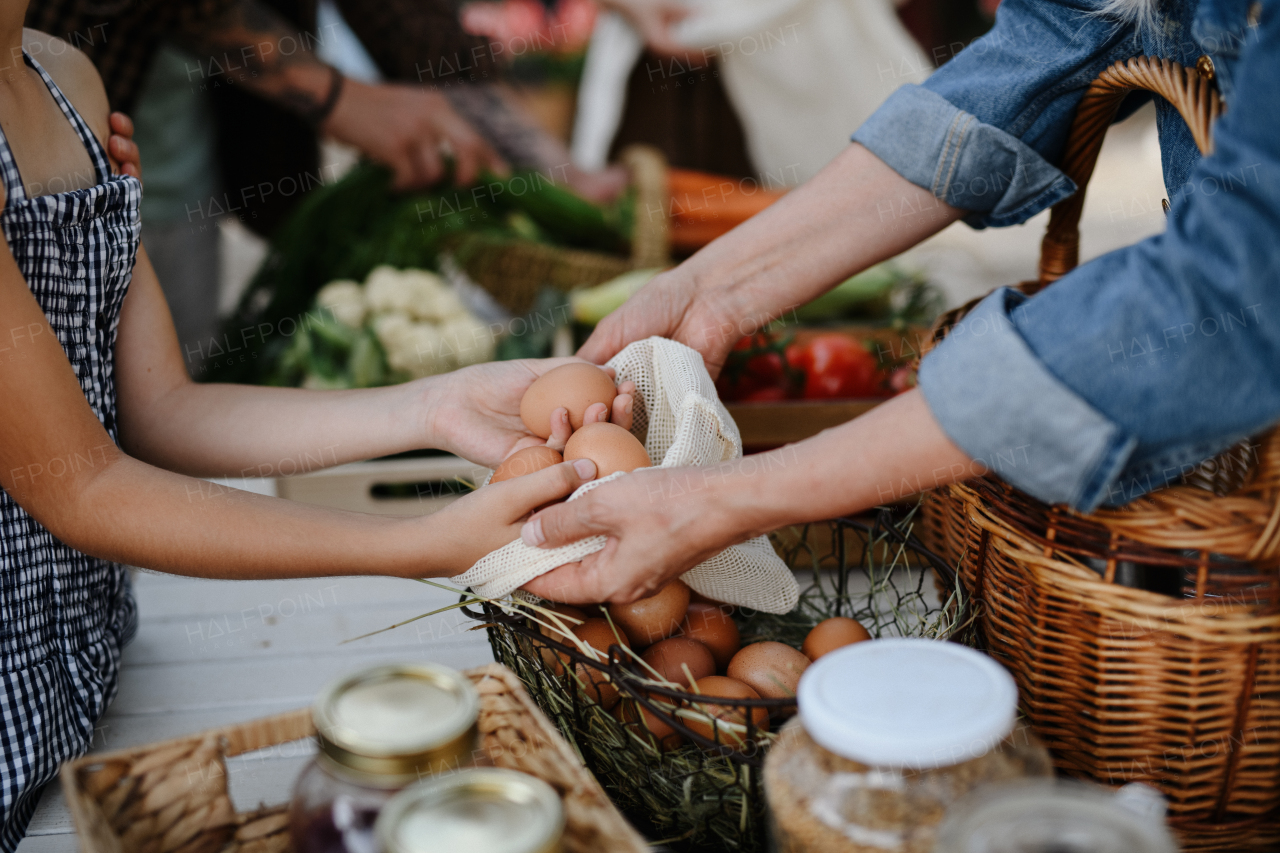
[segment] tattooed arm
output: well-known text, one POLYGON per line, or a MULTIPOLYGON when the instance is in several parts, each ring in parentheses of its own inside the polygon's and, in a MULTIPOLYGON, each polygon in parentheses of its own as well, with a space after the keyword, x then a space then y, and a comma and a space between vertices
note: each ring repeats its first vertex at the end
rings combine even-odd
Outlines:
POLYGON ((299 32, 280 16, 256 0, 243 0, 184 35, 182 44, 198 57, 206 73, 215 74, 233 68, 245 70, 244 87, 313 121, 321 132, 351 145, 394 170, 397 187, 408 188, 429 185, 443 177, 445 152, 454 158, 458 182, 470 183, 482 167, 502 171, 506 164, 438 92, 400 84, 371 85, 344 78, 315 55, 316 34, 299 32))

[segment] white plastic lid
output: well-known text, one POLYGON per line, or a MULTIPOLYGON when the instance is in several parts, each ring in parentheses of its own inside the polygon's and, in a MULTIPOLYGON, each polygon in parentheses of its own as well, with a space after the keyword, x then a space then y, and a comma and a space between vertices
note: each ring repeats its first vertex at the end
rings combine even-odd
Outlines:
POLYGON ((949 642, 920 639, 884 639, 856 643, 825 655, 807 669, 799 684, 797 699, 802 726, 814 741, 830 752, 867 765, 924 769, 960 763, 989 751, 1012 731, 1016 719, 1017 689, 1014 680, 999 664, 975 650, 949 642))

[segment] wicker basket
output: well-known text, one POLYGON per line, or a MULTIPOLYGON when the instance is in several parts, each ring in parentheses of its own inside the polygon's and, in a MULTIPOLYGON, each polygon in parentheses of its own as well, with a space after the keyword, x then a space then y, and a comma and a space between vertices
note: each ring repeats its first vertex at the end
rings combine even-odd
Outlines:
MULTIPOLYGON (((1177 484, 1132 501, 1123 508, 1084 514, 1046 505, 992 478, 954 485, 928 498, 922 528, 930 544, 956 563, 974 599, 979 642, 1011 670, 1019 683, 1022 705, 1035 731, 1051 749, 1061 772, 1113 785, 1142 780, 1158 787, 1170 801, 1170 822, 1187 850, 1280 850, 1280 514, 1280 435, 1274 430, 1258 442, 1238 445, 1177 484)), ((1020 286, 1033 293, 1075 267, 1083 194, 1105 132, 1122 97, 1136 89, 1154 90, 1179 109, 1203 153, 1211 151, 1210 128, 1223 107, 1208 81, 1172 62, 1140 58, 1109 67, 1084 95, 1071 132, 1063 169, 1083 189, 1055 207, 1043 246, 1039 279, 1020 286)), ((939 340, 973 303, 942 317, 934 334, 939 340)))
MULTIPOLYGON (((313 736, 310 710, 304 709, 163 742, 85 757, 62 766, 61 783, 85 853, 285 853, 291 849, 286 803, 237 814, 228 795, 225 758, 313 736)), ((566 815, 565 848, 569 853, 643 853, 649 849, 637 832, 622 818, 578 758, 532 702, 511 670, 495 664, 466 672, 481 695, 480 728, 483 748, 496 765, 522 771, 545 780, 561 793, 566 815)), ((280 791, 280 799, 287 800, 289 791, 280 791)))
MULTIPOLYGON (((462 611, 487 623, 495 657, 517 672, 532 696, 576 748, 619 807, 649 836, 678 851, 750 853, 767 849, 767 829, 760 771, 773 735, 757 729, 747 708, 766 708, 776 712, 793 705, 788 699, 713 700, 658 683, 618 646, 611 647, 608 661, 598 662, 573 645, 553 639, 534 618, 549 626, 548 617, 514 603, 488 603, 482 611, 462 611), (635 729, 625 726, 599 703, 575 671, 611 681, 626 700, 636 702, 680 733, 687 742, 677 749, 662 751, 635 729), (745 745, 722 742, 718 729, 710 740, 687 725, 702 708, 720 707, 746 720, 745 745), (572 665, 556 666, 556 656, 572 665)), ((885 510, 873 524, 847 518, 775 533, 775 546, 794 569, 815 572, 795 611, 782 617, 734 612, 743 643, 776 639, 798 648, 810 628, 823 618, 840 615, 858 618, 874 636, 924 635, 957 638, 967 623, 961 593, 939 602, 933 593, 935 571, 944 577, 947 589, 964 588, 944 561, 929 553, 909 534, 913 516, 895 518, 885 510)))
POLYGON ((479 233, 467 234, 448 246, 456 260, 471 279, 484 288, 507 310, 520 317, 532 311, 538 293, 548 286, 563 291, 600 284, 633 269, 664 267, 669 264, 669 226, 664 201, 666 186, 666 163, 661 153, 649 146, 633 145, 622 152, 622 161, 629 168, 635 196, 635 215, 632 227, 630 258, 578 249, 568 249, 535 242, 479 233))

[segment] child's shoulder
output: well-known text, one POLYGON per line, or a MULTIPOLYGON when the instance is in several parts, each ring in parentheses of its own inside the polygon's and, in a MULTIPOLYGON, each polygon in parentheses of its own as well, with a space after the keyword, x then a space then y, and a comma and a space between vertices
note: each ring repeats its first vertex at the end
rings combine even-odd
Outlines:
POLYGON ((42 66, 104 145, 109 134, 109 103, 100 75, 88 56, 63 39, 33 29, 23 28, 23 43, 25 51, 42 66))

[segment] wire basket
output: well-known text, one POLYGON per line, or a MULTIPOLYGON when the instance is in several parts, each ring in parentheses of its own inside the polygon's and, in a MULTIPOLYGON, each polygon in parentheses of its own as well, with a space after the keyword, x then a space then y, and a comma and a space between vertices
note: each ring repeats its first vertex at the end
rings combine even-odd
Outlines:
MULTIPOLYGON (((767 829, 760 769, 775 735, 757 721, 762 708, 777 721, 795 711, 790 699, 723 700, 701 696, 662 680, 640 660, 640 654, 614 644, 599 661, 567 632, 572 624, 543 606, 509 600, 483 602, 481 610, 462 608, 465 614, 485 623, 495 658, 517 673, 531 696, 579 753, 618 807, 654 842, 679 851, 761 851, 767 848, 767 829), (623 722, 599 701, 616 689, 618 701, 634 703, 683 736, 683 746, 665 749, 644 727, 623 722), (614 688, 603 692, 603 681, 614 688)), ((969 623, 962 584, 951 566, 925 548, 911 533, 915 509, 896 515, 884 509, 872 520, 840 519, 778 531, 772 536, 776 550, 801 577, 802 591, 797 608, 782 616, 736 609, 731 613, 744 645, 768 639, 798 648, 813 625, 832 616, 857 618, 874 637, 920 636, 961 641, 969 623)))

